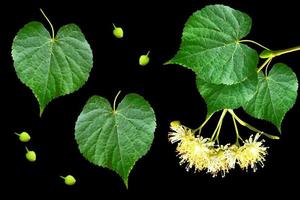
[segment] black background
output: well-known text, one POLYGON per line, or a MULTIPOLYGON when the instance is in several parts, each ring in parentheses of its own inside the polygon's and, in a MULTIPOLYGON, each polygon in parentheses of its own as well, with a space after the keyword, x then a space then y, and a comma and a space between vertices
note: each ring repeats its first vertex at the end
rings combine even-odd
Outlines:
MULTIPOLYGON (((270 146, 265 167, 255 172, 244 173, 239 169, 234 170, 224 178, 214 178, 204 173, 195 174, 178 165, 178 159, 175 155, 175 145, 168 144, 167 137, 170 121, 178 119, 190 127, 197 127, 206 115, 206 107, 195 86, 195 77, 193 72, 176 65, 163 66, 162 64, 173 56, 179 47, 182 30, 185 22, 191 14, 209 4, 222 3, 249 14, 253 21, 252 32, 246 37, 262 43, 272 49, 282 49, 300 44, 299 14, 297 1, 292 0, 278 1, 212 1, 193 0, 175 1, 143 1, 97 1, 87 0, 78 2, 74 1, 29 1, 8 1, 0 7, 0 77, 1 105, 0 138, 1 148, 0 194, 28 198, 33 196, 40 197, 47 195, 62 197, 96 196, 101 199, 113 198, 121 194, 125 196, 138 196, 141 192, 144 196, 177 195, 196 195, 199 199, 205 197, 257 197, 283 194, 287 196, 296 194, 294 181, 298 181, 299 175, 298 167, 299 151, 298 147, 299 99, 282 123, 282 138, 278 141, 267 140, 266 145, 270 146), (31 91, 18 80, 15 73, 11 56, 11 43, 17 31, 30 21, 42 21, 47 28, 50 28, 39 11, 39 7, 43 9, 52 22, 57 31, 63 24, 76 23, 85 35, 91 46, 94 57, 94 65, 88 81, 78 92, 56 99, 49 104, 40 119, 38 104, 31 91), (92 165, 80 155, 74 137, 74 127, 76 119, 88 98, 93 95, 100 95, 112 101, 118 90, 122 90, 121 96, 131 92, 139 93, 147 99, 155 110, 158 124, 153 144, 149 153, 137 162, 129 177, 129 187, 127 191, 120 177, 110 170, 92 165), (24 144, 20 143, 13 132, 20 132, 24 130, 30 132, 33 140, 27 145, 37 153, 37 162, 31 163, 25 159, 24 144), (143 67, 138 66, 138 56, 151 50, 151 60, 149 66, 143 67), (120 41, 112 36, 112 22, 123 27, 125 35, 120 41), (72 174, 77 178, 77 185, 70 187, 65 185, 58 176, 72 174)), ((300 61, 299 52, 276 58, 273 62, 285 62, 300 76, 300 61)), ((257 127, 273 134, 279 134, 277 130, 269 123, 251 118, 242 111, 238 110, 240 116, 257 127)), ((221 138, 224 142, 233 135, 233 128, 229 117, 226 117, 221 138)), ((207 137, 216 125, 217 117, 209 122, 206 129, 207 137)), ((241 129, 243 137, 247 138, 250 132, 245 129, 241 129)))

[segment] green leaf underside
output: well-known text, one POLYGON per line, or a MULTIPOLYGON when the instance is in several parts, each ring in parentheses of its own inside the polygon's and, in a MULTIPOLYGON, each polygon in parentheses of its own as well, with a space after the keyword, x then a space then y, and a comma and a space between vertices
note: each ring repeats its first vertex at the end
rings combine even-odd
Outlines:
POLYGON ((219 84, 219 85, 208 83, 202 80, 201 78, 197 77, 196 82, 198 90, 201 95, 204 99, 207 105, 207 114, 208 116, 217 111, 224 109, 235 109, 240 107, 246 104, 254 95, 257 90, 258 79, 256 71, 255 71, 244 81, 236 84, 230 85, 219 84))
POLYGON ((66 25, 60 28, 54 40, 52 38, 41 22, 31 22, 27 24, 19 31, 14 39, 12 47, 12 54, 14 62, 14 66, 18 77, 21 81, 32 90, 39 103, 41 114, 49 102, 55 98, 71 93, 79 89, 87 80, 93 64, 92 51, 80 29, 77 25, 73 24, 66 25))
POLYGON ((298 83, 297 78, 291 68, 286 65, 281 63, 276 63, 272 68, 267 78, 261 72, 259 75, 258 90, 254 97, 245 105, 244 110, 249 114, 259 119, 263 119, 268 121, 274 124, 278 129, 281 133, 281 124, 283 119, 285 115, 293 106, 296 100, 298 87, 298 83))
POLYGON ((244 81, 252 72, 256 67, 258 63, 258 56, 256 51, 248 47, 247 45, 239 43, 239 40, 247 35, 251 28, 251 18, 246 14, 223 5, 210 5, 194 13, 187 21, 184 28, 180 49, 175 56, 168 63, 181 65, 192 70, 202 79, 206 82, 217 84, 225 84, 229 85, 244 81))
POLYGON ((75 137, 79 147, 80 151, 87 160, 97 165, 111 169, 119 174, 122 178, 127 186, 129 173, 137 160, 147 153, 151 146, 154 137, 154 133, 156 126, 156 121, 154 111, 146 100, 142 97, 136 94, 127 94, 119 104, 115 113, 110 104, 104 97, 94 96, 89 99, 78 118, 75 129, 75 137))

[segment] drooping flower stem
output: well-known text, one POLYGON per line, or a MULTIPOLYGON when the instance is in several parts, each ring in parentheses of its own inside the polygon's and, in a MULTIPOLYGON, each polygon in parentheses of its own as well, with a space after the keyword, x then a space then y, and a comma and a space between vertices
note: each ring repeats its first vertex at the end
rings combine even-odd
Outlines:
POLYGON ((214 114, 212 114, 208 116, 205 120, 198 128, 194 130, 194 133, 198 131, 199 131, 199 135, 201 133, 202 129, 210 119, 213 115, 214 114))
POLYGON ((232 117, 233 122, 235 130, 236 136, 236 140, 235 144, 238 146, 240 146, 239 141, 240 138, 238 129, 235 118, 234 119, 233 115, 231 115, 232 117))
POLYGON ((215 141, 216 140, 218 141, 219 134, 221 129, 223 120, 228 110, 226 109, 224 109, 219 119, 217 126, 214 131, 211 137, 211 141, 215 141))
POLYGON ((232 109, 228 109, 228 111, 241 125, 246 127, 251 130, 255 132, 263 132, 250 125, 244 121, 239 118, 234 112, 232 109))

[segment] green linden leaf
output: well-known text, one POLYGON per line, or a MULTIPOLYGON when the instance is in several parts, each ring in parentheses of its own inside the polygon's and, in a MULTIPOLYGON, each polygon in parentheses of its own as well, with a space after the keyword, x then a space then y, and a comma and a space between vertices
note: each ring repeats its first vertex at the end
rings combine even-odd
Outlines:
POLYGON ((208 83, 202 80, 201 78, 197 77, 196 82, 198 90, 201 95, 204 99, 207 105, 207 114, 208 116, 217 111, 223 109, 234 109, 242 106, 246 104, 254 95, 257 90, 258 80, 256 70, 255 72, 244 81, 236 84, 230 85, 219 84, 219 85, 208 83))
POLYGON ((119 104, 117 109, 114 111, 110 104, 104 97, 94 96, 89 99, 78 118, 75 128, 75 137, 79 147, 80 151, 87 160, 97 165, 111 169, 119 174, 122 178, 126 186, 128 186, 128 176, 136 161, 146 154, 150 148, 154 137, 154 133, 156 126, 156 121, 154 112, 150 105, 142 96, 135 94, 127 94, 119 104))
POLYGON ((258 56, 256 51, 248 47, 247 45, 239 43, 240 39, 246 36, 249 32, 251 28, 251 18, 246 14, 223 5, 210 5, 194 13, 187 21, 184 28, 180 49, 175 56, 166 64, 179 64, 192 70, 202 79, 206 82, 217 84, 225 84, 229 85, 244 81, 253 71, 256 67, 258 62, 258 56))
POLYGON ((272 68, 268 76, 266 78, 261 71, 259 75, 258 90, 254 97, 244 106, 244 110, 249 114, 259 119, 263 119, 268 121, 274 124, 278 129, 281 133, 281 124, 285 114, 291 109, 295 102, 297 97, 298 83, 297 78, 291 68, 286 65, 281 63, 276 63, 272 68))
POLYGON ((41 114, 48 103, 55 98, 74 92, 84 85, 88 78, 91 70, 93 61, 92 50, 78 26, 74 24, 69 24, 60 28, 55 38, 51 38, 50 34, 40 22, 30 22, 23 27, 18 33, 14 39, 12 47, 12 56, 14 61, 14 65, 18 78, 27 86, 32 90, 39 103, 41 114))

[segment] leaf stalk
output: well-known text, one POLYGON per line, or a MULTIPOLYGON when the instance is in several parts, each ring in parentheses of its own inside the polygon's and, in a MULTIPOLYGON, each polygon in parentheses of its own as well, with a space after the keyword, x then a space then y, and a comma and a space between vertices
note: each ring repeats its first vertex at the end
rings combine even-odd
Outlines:
POLYGON ((49 24, 51 28, 52 36, 52 41, 56 40, 55 39, 55 33, 54 28, 51 22, 41 8, 40 11, 49 24))

